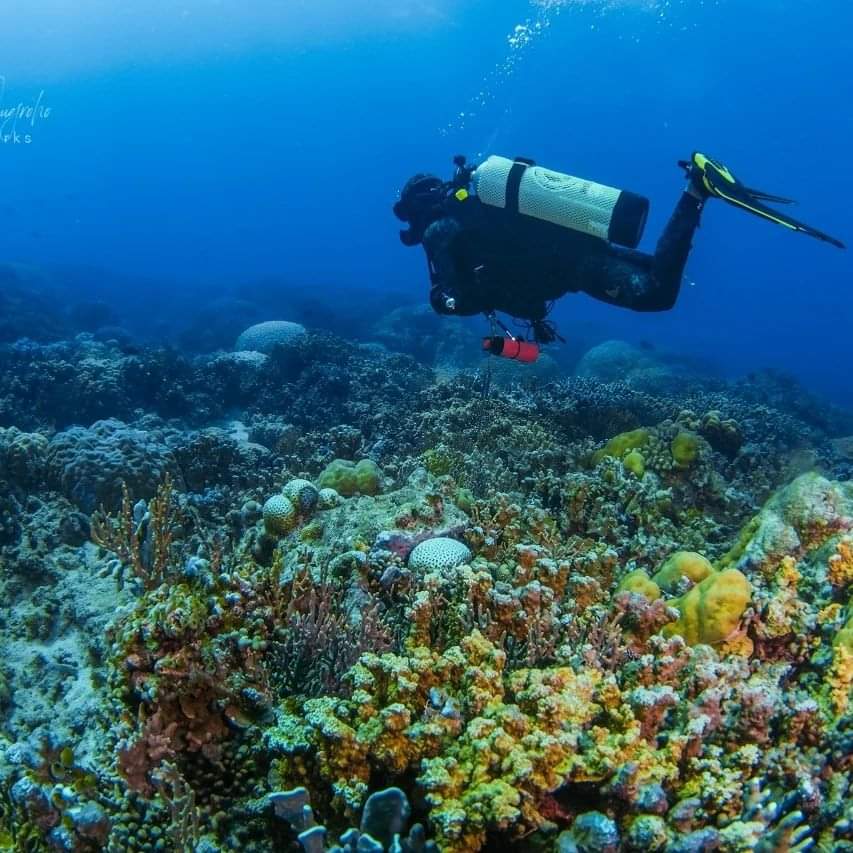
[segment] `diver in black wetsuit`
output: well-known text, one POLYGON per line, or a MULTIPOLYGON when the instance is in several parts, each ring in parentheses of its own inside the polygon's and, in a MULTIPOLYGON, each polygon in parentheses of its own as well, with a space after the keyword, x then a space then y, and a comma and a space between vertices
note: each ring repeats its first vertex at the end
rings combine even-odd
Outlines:
POLYGON ((761 217, 844 248, 840 242, 767 206, 764 202, 791 203, 787 199, 744 187, 724 165, 696 152, 690 161, 681 161, 689 182, 658 242, 654 256, 637 251, 649 204, 638 196, 533 167, 531 160, 491 158, 479 167, 467 165, 463 157, 456 157, 456 174, 450 183, 422 173, 408 180, 393 211, 409 228, 400 234, 405 246, 424 245, 431 278, 430 304, 440 315, 493 315, 496 310, 529 322, 536 343, 549 343, 559 336, 546 318, 554 300, 569 292, 583 292, 604 302, 637 311, 667 311, 676 303, 693 237, 707 198, 717 197, 761 217), (491 185, 477 176, 489 163, 491 185))

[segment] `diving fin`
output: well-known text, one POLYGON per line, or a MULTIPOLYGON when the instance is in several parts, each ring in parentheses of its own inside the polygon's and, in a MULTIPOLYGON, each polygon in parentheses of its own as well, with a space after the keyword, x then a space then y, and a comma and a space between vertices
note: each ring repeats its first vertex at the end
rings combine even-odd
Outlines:
POLYGON ((794 200, 746 187, 721 163, 710 158, 699 152, 694 152, 690 161, 679 161, 679 165, 685 169, 694 191, 704 198, 713 196, 762 218, 844 249, 846 245, 837 239, 768 206, 764 202, 779 204, 795 204, 794 200))

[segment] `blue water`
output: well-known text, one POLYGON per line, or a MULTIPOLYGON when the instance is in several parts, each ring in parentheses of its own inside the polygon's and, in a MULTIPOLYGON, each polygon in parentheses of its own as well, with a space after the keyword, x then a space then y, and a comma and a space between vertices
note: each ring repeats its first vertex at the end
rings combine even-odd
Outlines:
MULTIPOLYGON (((853 9, 847 1, 738 0, 666 2, 552 2, 547 10, 523 0, 403 0, 389 2, 254 3, 250 14, 237 2, 136 3, 130 12, 104 0, 83 0, 67 12, 47 0, 4 11, 3 106, 39 103, 40 116, 17 122, 32 140, 0 142, 0 260, 60 268, 81 294, 110 300, 137 333, 171 334, 219 294, 238 288, 270 303, 270 317, 280 316, 288 293, 318 298, 318 326, 327 298, 338 313, 389 310, 404 301, 426 300, 423 253, 401 247, 390 208, 403 181, 416 170, 448 174, 452 154, 527 154, 546 166, 644 193, 654 202, 643 248, 651 249, 683 185, 674 162, 699 147, 726 161, 746 183, 800 199, 800 218, 853 243, 851 144, 853 140, 853 9), (548 23, 522 47, 509 42, 517 26, 548 23)), ((554 314, 564 335, 577 342, 622 336, 706 360, 727 376, 769 366, 792 372, 812 388, 842 403, 853 401, 851 255, 711 202, 698 235, 680 302, 668 315, 640 315, 597 304, 585 296, 566 296, 554 314)))

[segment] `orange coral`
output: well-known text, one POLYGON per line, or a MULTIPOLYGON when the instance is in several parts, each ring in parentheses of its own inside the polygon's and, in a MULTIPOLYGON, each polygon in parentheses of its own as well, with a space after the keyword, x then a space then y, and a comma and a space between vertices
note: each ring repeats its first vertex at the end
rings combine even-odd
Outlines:
POLYGON ((831 584, 835 587, 844 587, 853 582, 853 540, 849 537, 843 537, 837 544, 835 553, 828 559, 828 577, 831 584))

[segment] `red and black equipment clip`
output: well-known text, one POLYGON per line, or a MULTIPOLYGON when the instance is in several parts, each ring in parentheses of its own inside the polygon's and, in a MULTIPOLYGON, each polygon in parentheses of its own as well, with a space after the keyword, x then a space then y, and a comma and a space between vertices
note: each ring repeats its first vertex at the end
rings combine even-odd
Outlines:
POLYGON ((484 338, 482 344, 483 350, 495 356, 518 361, 525 364, 532 364, 537 360, 540 354, 540 348, 538 344, 516 338, 497 318, 493 312, 487 315, 492 325, 492 335, 484 338), (503 335, 496 334, 497 326, 503 331, 503 335))

